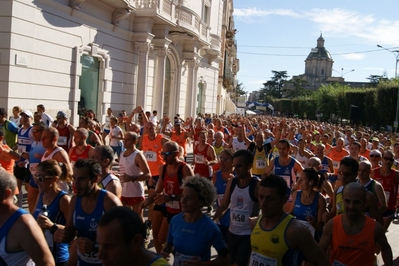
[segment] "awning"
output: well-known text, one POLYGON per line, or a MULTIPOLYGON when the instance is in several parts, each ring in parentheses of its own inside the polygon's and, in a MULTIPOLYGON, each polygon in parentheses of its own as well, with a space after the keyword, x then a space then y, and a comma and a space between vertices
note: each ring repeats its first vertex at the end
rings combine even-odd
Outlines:
POLYGON ((236 113, 236 106, 232 101, 232 100, 227 98, 226 100, 225 111, 227 113, 236 113))

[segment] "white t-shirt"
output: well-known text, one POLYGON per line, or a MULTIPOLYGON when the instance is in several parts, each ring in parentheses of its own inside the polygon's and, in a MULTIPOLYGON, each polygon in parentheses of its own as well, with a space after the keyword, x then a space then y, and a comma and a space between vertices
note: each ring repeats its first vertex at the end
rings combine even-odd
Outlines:
MULTIPOLYGON (((119 160, 120 160, 119 164, 120 168, 120 175, 126 174, 130 176, 138 176, 142 174, 143 173, 141 169, 135 164, 135 159, 136 155, 141 151, 137 150, 127 157, 124 157, 123 152, 119 160)), ((122 185, 122 196, 125 197, 144 197, 144 186, 143 181, 137 181, 133 182, 123 182, 122 185)))
POLYGON ((110 146, 122 146, 122 140, 116 139, 114 138, 119 137, 120 137, 120 133, 123 132, 121 128, 119 126, 115 126, 115 127, 110 129, 110 134, 109 132, 110 138, 110 146))
POLYGON ((50 126, 53 121, 52 117, 46 113, 42 113, 42 122, 43 122, 48 126, 50 126))

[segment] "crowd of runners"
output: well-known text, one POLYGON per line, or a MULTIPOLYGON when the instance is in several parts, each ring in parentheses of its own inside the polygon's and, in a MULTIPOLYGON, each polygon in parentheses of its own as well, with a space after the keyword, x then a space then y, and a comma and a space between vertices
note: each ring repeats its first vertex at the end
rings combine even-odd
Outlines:
POLYGON ((174 265, 248 265, 255 266, 278 265, 377 265, 376 255, 381 253, 385 265, 392 265, 392 251, 385 235, 397 212, 399 173, 399 138, 395 133, 374 131, 365 127, 353 127, 284 117, 198 114, 195 118, 149 112, 138 106, 130 113, 122 111, 116 115, 108 108, 104 125, 97 120, 94 111, 89 110, 81 117, 77 129, 69 123, 67 112, 58 111, 55 121, 47 114, 44 105, 38 105, 36 112, 15 107, 9 116, 4 108, 0 108, 0 191, 0 265, 169 265, 172 256, 174 265), (28 211, 22 210, 23 184, 28 194, 28 211), (193 159, 188 160, 188 145, 192 145, 193 159), (149 251, 147 245, 151 239, 156 252, 149 251), (217 251, 216 257, 211 257, 211 246, 217 251))

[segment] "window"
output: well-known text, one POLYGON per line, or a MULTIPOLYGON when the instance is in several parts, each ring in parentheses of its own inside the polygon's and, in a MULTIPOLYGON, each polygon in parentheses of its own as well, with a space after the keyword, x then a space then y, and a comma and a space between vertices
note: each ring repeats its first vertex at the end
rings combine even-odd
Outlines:
POLYGON ((209 25, 210 23, 210 4, 206 3, 204 5, 202 17, 202 21, 207 24, 209 25))

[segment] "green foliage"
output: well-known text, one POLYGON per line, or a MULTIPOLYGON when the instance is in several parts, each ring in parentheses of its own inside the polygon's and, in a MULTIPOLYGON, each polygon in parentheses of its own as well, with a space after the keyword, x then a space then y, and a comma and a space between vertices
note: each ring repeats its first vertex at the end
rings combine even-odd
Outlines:
POLYGON ((277 98, 281 98, 284 90, 284 86, 287 81, 288 75, 287 76, 287 71, 278 71, 272 70, 273 76, 271 79, 262 84, 265 86, 261 89, 261 94, 264 96, 271 96, 277 98))

